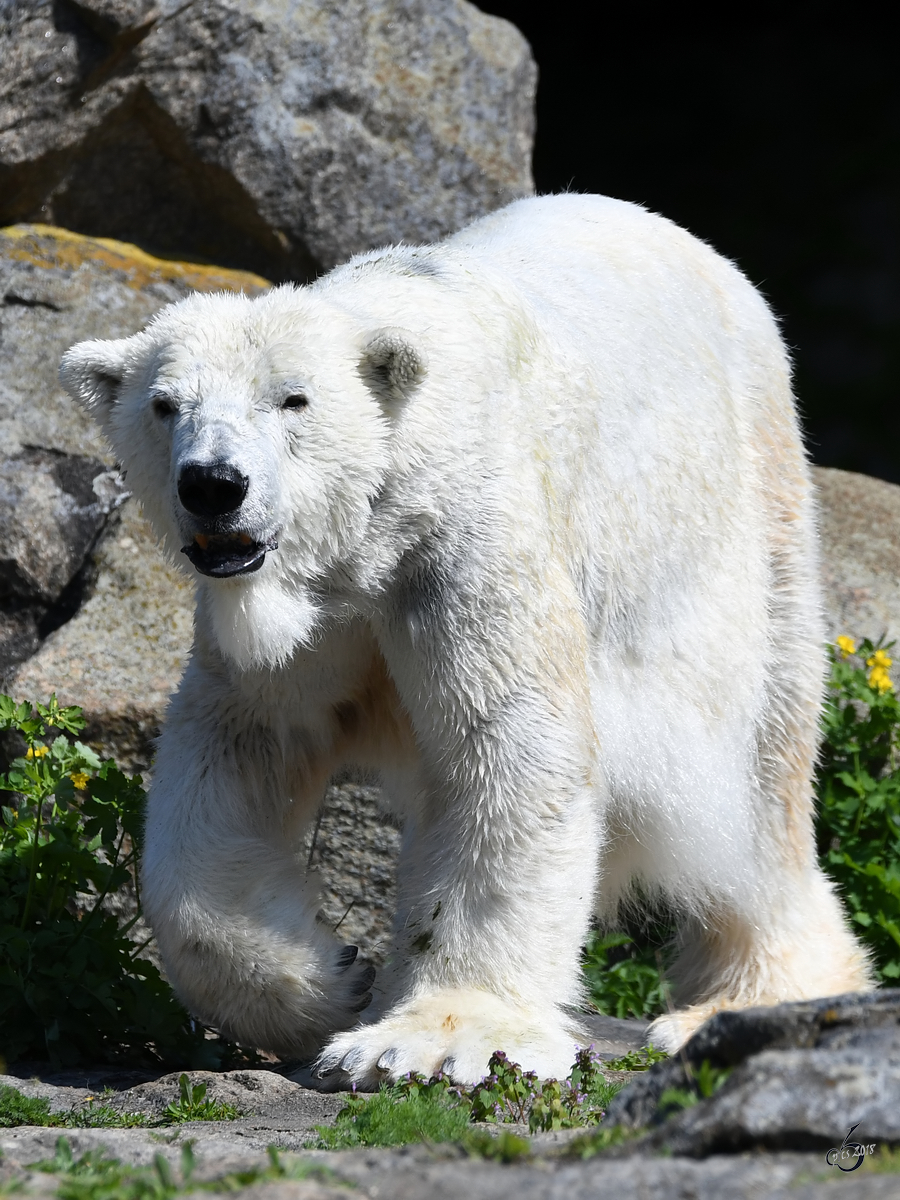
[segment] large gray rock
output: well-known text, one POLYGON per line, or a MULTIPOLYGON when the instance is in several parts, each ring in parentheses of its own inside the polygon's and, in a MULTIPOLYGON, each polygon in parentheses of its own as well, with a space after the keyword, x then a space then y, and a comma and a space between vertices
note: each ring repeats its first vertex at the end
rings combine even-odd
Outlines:
POLYGON ((320 919, 335 931, 339 928, 341 941, 358 946, 364 956, 380 966, 389 948, 389 933, 396 905, 397 867, 400 849, 400 831, 379 807, 379 788, 346 782, 327 789, 318 823, 307 840, 307 861, 317 877, 322 897, 320 919))
POLYGON ((94 573, 94 564, 86 562, 109 517, 126 496, 119 475, 95 459, 31 447, 0 461, 0 672, 1 677, 11 666, 31 656, 47 633, 66 622, 77 611, 94 573))
POLYGON ((662 1148, 673 1154, 697 1157, 759 1148, 808 1150, 840 1147, 853 1125, 857 1126, 853 1140, 866 1146, 892 1145, 900 1141, 900 1037, 893 1031, 870 1035, 857 1046, 841 1050, 800 1050, 763 1052, 736 1070, 711 1100, 686 1111, 650 1141, 653 1149, 662 1148))
POLYGON ((889 640, 900 639, 900 486, 862 475, 833 469, 815 468, 814 477, 819 494, 824 595, 830 638, 845 634, 858 638, 868 637, 875 641, 886 634, 889 640))
POLYGON ((401 240, 431 241, 533 189, 530 168, 536 71, 527 43, 515 27, 460 0, 210 0, 203 4, 162 0, 23 0, 0 7, 0 223, 41 221, 139 243, 158 252, 251 268, 273 279, 305 279, 361 250, 401 240))
POLYGON ((123 504, 118 520, 96 546, 91 557, 95 582, 75 617, 50 634, 37 653, 6 676, 5 689, 17 699, 44 700, 55 691, 61 703, 81 705, 88 721, 87 739, 129 771, 145 772, 150 766, 152 750, 168 700, 188 660, 192 638, 193 589, 189 581, 165 560, 132 499, 123 504))
POLYGON ((628 1155, 660 1152, 699 1157, 755 1149, 825 1150, 841 1144, 852 1125, 858 1125, 856 1141, 867 1144, 900 1143, 900 989, 888 989, 868 995, 851 995, 717 1014, 692 1037, 677 1057, 657 1065, 619 1094, 610 1106, 603 1123, 636 1128, 663 1122, 657 1131, 620 1151, 628 1155), (733 1071, 715 1095, 667 1120, 666 1093, 672 1089, 691 1092, 702 1065, 733 1071))

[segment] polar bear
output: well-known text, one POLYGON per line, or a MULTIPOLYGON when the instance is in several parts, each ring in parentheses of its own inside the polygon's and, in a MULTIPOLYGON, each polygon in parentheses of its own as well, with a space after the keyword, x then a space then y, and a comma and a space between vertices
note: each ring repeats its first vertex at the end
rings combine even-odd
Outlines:
POLYGON ((144 331, 124 340, 82 342, 63 357, 62 383, 101 423, 160 539, 197 582, 196 644, 159 745, 148 809, 142 894, 172 982, 189 1009, 243 1042, 316 1061, 324 1086, 371 1088, 411 1070, 474 1082, 496 1048, 543 1076, 564 1076, 579 1040, 580 952, 593 914, 607 921, 633 896, 663 897, 682 916, 675 1010, 654 1022, 651 1040, 673 1051, 715 1010, 845 992, 870 985, 869 967, 815 858, 811 782, 824 671, 814 501, 791 396, 789 363, 770 310, 737 269, 679 227, 628 202, 572 194, 519 201, 434 246, 398 246, 359 256, 307 287, 282 286, 259 298, 198 294, 162 310, 144 331), (317 895, 298 849, 332 775, 348 763, 378 774, 404 832, 391 957, 379 977, 317 921, 317 895))

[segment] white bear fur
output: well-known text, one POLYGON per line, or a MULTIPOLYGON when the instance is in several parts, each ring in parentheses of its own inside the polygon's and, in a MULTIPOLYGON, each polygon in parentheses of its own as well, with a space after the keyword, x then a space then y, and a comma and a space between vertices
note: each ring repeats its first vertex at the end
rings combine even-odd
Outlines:
POLYGON ((175 489, 185 461, 229 459, 251 480, 239 528, 280 542, 257 573, 226 579, 199 577, 195 648, 160 743, 148 813, 142 894, 174 986, 188 1007, 245 1043, 318 1060, 333 1085, 370 1087, 410 1070, 478 1080, 495 1048, 543 1075, 564 1076, 579 1040, 580 954, 593 913, 608 921, 634 893, 665 898, 682 916, 681 957, 672 977, 681 1007, 654 1023, 652 1041, 673 1051, 716 1009, 820 996, 869 986, 868 965, 815 858, 811 782, 824 671, 814 501, 793 407, 787 356, 767 304, 734 267, 686 232, 638 207, 602 197, 568 195, 519 201, 433 247, 396 247, 360 256, 306 288, 281 287, 258 299, 198 295, 166 308, 134 338, 82 343, 64 357, 63 383, 99 420, 174 561, 196 530, 175 489), (362 1020, 356 1010, 369 981, 363 964, 343 965, 340 945, 316 919, 317 895, 298 850, 331 776, 348 763, 378 773, 404 832, 393 950, 362 1020), (153 409, 160 395, 178 410, 167 418, 153 409), (299 388, 306 408, 280 407, 299 388))

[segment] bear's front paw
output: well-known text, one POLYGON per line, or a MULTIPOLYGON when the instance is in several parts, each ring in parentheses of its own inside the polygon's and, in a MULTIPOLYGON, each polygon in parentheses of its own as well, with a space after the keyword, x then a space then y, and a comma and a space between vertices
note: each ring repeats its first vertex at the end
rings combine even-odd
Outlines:
POLYGON ((447 989, 421 994, 398 1004, 385 1018, 369 1026, 362 1026, 333 1037, 318 1059, 315 1072, 325 1090, 343 1090, 353 1085, 362 1090, 376 1090, 382 1083, 395 1081, 411 1071, 429 1077, 441 1071, 456 1083, 470 1085, 485 1077, 491 1053, 501 1050, 526 1070, 533 1070, 542 1078, 563 1078, 571 1068, 580 1034, 574 1025, 569 1026, 559 1012, 551 1007, 538 1012, 477 989, 447 989))

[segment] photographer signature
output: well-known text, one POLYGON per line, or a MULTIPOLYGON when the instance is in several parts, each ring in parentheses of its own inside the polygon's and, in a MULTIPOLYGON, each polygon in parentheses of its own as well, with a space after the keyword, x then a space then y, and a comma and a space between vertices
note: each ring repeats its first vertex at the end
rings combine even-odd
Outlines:
POLYGON ((874 1154, 876 1145, 848 1141, 858 1126, 857 1122, 849 1131, 840 1147, 830 1148, 826 1155, 826 1161, 829 1166, 837 1166, 842 1172, 850 1172, 856 1170, 862 1163, 865 1156, 874 1154), (841 1160, 856 1159, 852 1166, 841 1166, 841 1160))

